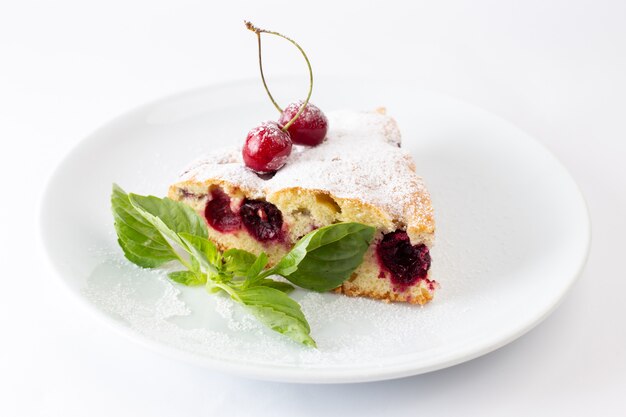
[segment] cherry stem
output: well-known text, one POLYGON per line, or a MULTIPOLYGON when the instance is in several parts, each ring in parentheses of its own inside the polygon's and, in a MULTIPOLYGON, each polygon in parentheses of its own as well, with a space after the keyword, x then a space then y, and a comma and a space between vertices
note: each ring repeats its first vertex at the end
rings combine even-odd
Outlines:
POLYGON ((260 72, 264 87, 270 99, 279 112, 283 113, 283 111, 273 98, 266 83, 263 71, 261 53, 261 33, 265 33, 275 35, 287 40, 297 47, 302 54, 306 62, 309 72, 309 90, 305 100, 294 117, 286 124, 281 129, 286 132, 288 129, 297 119, 302 113, 306 107, 312 94, 313 84, 313 74, 310 62, 306 54, 299 44, 293 40, 277 32, 261 29, 256 27, 250 22, 244 21, 246 28, 257 34, 258 41, 259 61, 260 72))
POLYGON ((258 55, 259 65, 261 77, 265 90, 271 101, 278 111, 282 114, 283 110, 277 103, 273 97, 269 89, 265 79, 264 74, 262 62, 262 58, 261 37, 261 32, 256 32, 258 40, 258 55))

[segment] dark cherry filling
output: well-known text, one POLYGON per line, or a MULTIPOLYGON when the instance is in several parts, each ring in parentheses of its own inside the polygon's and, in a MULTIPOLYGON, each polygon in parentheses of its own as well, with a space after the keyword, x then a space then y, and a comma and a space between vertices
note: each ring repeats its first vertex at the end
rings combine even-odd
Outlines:
POLYGON ((230 197, 220 189, 215 189, 211 191, 211 199, 207 204, 205 211, 205 217, 209 225, 216 230, 223 233, 233 232, 239 230, 241 227, 241 220, 238 214, 233 212, 230 206, 230 197))
POLYGON ((427 246, 423 244, 411 245, 409 237, 405 231, 396 231, 385 235, 377 247, 377 255, 382 267, 391 274, 391 281, 395 284, 402 287, 410 286, 416 283, 421 279, 425 279, 431 264, 431 258, 427 246))
POLYGON ((265 201, 257 200, 252 200, 246 199, 241 207, 240 212, 241 219, 248 232, 259 241, 263 242, 282 239, 283 235, 282 231, 283 219, 280 210, 274 205, 265 201))

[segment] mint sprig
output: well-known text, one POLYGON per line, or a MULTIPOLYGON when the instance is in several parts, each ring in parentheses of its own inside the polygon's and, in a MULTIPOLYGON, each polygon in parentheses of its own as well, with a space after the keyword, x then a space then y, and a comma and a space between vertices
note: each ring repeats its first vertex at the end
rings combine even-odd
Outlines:
POLYGON ((301 287, 321 292, 327 291, 337 287, 343 283, 362 262, 364 254, 369 246, 374 234, 374 228, 358 223, 343 223, 328 226, 318 229, 308 234, 298 241, 292 250, 270 271, 286 278, 291 282, 301 287))
POLYGON ((257 256, 241 249, 231 249, 221 253, 209 238, 206 223, 194 210, 182 203, 166 198, 128 194, 117 185, 113 185, 111 204, 119 243, 127 259, 141 267, 154 268, 171 261, 177 261, 187 269, 168 273, 168 277, 177 283, 189 286, 204 285, 209 293, 223 292, 242 305, 260 321, 271 329, 305 345, 315 347, 315 342, 310 335, 310 327, 298 303, 286 295, 295 288, 287 283, 271 279, 271 275, 280 275, 298 286, 317 291, 325 291, 335 288, 345 281, 360 264, 374 234, 374 228, 356 223, 339 223, 315 230, 304 237, 273 268, 267 268, 269 258, 264 252, 257 256))

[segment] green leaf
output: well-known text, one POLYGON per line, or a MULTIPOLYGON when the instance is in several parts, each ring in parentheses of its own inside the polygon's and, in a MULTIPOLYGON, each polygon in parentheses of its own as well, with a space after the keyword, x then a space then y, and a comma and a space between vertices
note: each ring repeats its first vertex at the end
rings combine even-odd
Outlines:
POLYGON ((182 232, 178 234, 178 238, 182 241, 185 248, 190 254, 193 260, 206 270, 213 273, 217 273, 220 265, 220 255, 218 250, 214 243, 204 237, 182 232))
POLYGON ((207 275, 200 273, 195 273, 191 271, 178 271, 174 272, 168 273, 168 277, 174 281, 184 285, 191 286, 195 286, 202 285, 206 284, 207 280, 207 275))
POLYGON ((362 262, 364 255, 373 239, 375 228, 358 223, 338 223, 318 229, 304 236, 280 262, 273 268, 271 272, 281 275, 298 286, 320 292, 328 291, 341 285, 354 271, 362 262))
POLYGON ((223 253, 223 258, 224 262, 223 269, 227 272, 237 276, 245 277, 250 269, 257 259, 257 257, 253 254, 244 250, 238 249, 229 249, 223 253))
POLYGON ((295 289, 291 284, 283 282, 265 278, 254 283, 254 285, 270 287, 276 289, 285 293, 289 293, 295 289))
POLYGON ((310 336, 310 328, 308 323, 302 312, 299 304, 288 296, 283 292, 277 289, 264 286, 256 286, 241 290, 236 291, 237 301, 241 302, 257 319, 270 328, 288 337, 297 342, 312 347, 316 347, 315 341, 310 336))
POLYGON ((266 253, 262 252, 256 259, 245 274, 247 281, 252 282, 256 281, 257 276, 258 278, 265 268, 269 260, 269 259, 266 253))
POLYGON ((189 268, 192 272, 199 273, 200 273, 202 269, 200 264, 198 260, 195 257, 191 256, 190 257, 190 268, 189 268))
POLYGON ((179 245, 185 247, 177 233, 187 233, 206 238, 208 235, 207 229, 203 219, 191 208, 183 203, 177 202, 168 198, 159 198, 152 196, 142 196, 130 193, 128 197, 133 208, 158 231, 161 235, 170 239, 179 245))
POLYGON ((153 257, 147 257, 135 254, 129 249, 124 241, 118 239, 118 243, 122 249, 125 257, 133 263, 139 266, 146 268, 155 268, 168 261, 169 259, 164 260, 153 257))
POLYGON ((142 267, 149 268, 154 268, 159 266, 176 258, 170 251, 165 253, 149 250, 151 249, 136 244, 131 241, 123 241, 118 238, 118 242, 122 248, 125 256, 132 262, 142 267))
POLYGON ((114 183, 111 198, 111 206, 114 217, 114 224, 118 237, 118 241, 127 259, 140 266, 148 268, 153 268, 178 258, 170 245, 158 230, 133 207, 127 193, 114 183))

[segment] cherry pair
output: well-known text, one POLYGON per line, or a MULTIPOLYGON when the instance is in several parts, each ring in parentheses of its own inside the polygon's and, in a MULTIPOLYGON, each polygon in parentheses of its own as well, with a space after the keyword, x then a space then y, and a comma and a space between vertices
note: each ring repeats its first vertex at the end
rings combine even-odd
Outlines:
POLYGON ((316 146, 324 140, 328 129, 328 120, 322 111, 311 103, 306 104, 305 108, 296 120, 284 131, 284 127, 298 112, 303 103, 298 101, 288 105, 282 113, 278 122, 271 121, 265 122, 254 128, 248 134, 242 152, 246 166, 258 173, 265 174, 275 172, 283 166, 291 152, 292 143, 310 146, 316 146))
POLYGON ((302 49, 295 41, 278 33, 257 28, 249 22, 245 22, 247 28, 255 33, 258 39, 260 73, 266 91, 270 99, 276 108, 281 114, 278 122, 268 121, 260 124, 249 132, 242 150, 243 159, 247 167, 260 174, 272 174, 284 166, 291 152, 293 144, 316 146, 323 142, 328 129, 328 120, 320 109, 309 102, 312 91, 313 77, 310 62, 302 49), (289 104, 284 110, 277 104, 269 90, 264 77, 261 55, 261 33, 265 33, 275 35, 287 40, 300 50, 308 66, 310 79, 309 91, 305 100, 289 104))

